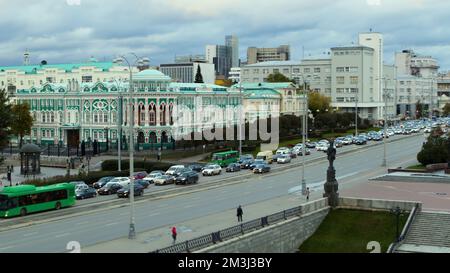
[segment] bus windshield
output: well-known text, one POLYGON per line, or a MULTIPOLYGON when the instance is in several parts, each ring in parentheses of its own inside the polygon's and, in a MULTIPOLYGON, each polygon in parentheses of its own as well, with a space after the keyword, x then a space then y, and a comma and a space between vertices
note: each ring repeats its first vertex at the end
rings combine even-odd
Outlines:
POLYGON ((0 210, 5 210, 7 209, 7 205, 8 197, 5 195, 0 195, 0 210))

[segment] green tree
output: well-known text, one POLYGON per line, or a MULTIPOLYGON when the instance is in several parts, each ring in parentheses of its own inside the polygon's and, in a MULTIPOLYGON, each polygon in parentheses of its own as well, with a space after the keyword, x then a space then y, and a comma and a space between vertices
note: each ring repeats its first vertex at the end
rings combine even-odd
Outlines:
POLYGON ((197 67, 197 71, 195 77, 195 83, 204 83, 202 74, 201 73, 201 69, 199 64, 197 67))
POLYGON ((426 143, 422 146, 422 150, 417 154, 417 159, 421 164, 425 166, 429 164, 443 163, 447 162, 448 157, 448 153, 449 141, 448 137, 443 137, 443 132, 438 128, 432 132, 428 138, 426 143))
POLYGON ((323 95, 317 92, 313 92, 309 94, 308 104, 309 102, 309 108, 314 116, 316 116, 321 113, 324 113, 331 110, 330 104, 331 102, 331 98, 323 95))
POLYGON ((295 82, 282 74, 278 72, 276 72, 272 74, 269 74, 266 81, 269 82, 295 82))
POLYGON ((13 108, 12 107, 6 94, 6 92, 3 88, 3 90, 0 90, 0 147, 4 147, 8 144, 9 138, 11 134, 11 126, 13 123, 13 116, 11 108, 13 108))
POLYGON ((443 109, 444 116, 445 115, 449 115, 450 113, 450 103, 446 103, 443 109))
POLYGON ((33 118, 30 113, 29 105, 25 103, 14 105, 12 106, 13 122, 11 128, 12 129, 12 133, 18 136, 20 140, 20 147, 22 147, 23 141, 23 137, 26 135, 30 134, 32 125, 33 125, 33 118))

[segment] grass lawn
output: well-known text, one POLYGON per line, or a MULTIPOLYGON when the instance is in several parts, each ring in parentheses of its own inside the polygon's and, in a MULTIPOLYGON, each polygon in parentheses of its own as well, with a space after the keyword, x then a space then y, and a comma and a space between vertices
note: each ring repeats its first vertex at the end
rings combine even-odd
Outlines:
POLYGON ((406 169, 421 170, 425 170, 426 168, 426 166, 421 165, 423 164, 419 164, 417 165, 413 165, 406 168, 406 169))
MULTIPOLYGON (((378 241, 381 245, 381 251, 385 254, 390 244, 394 241, 396 234, 396 224, 395 216, 387 212, 376 212, 357 210, 340 209, 333 210, 329 213, 315 233, 299 247, 300 253, 367 253, 372 250, 367 250, 367 244, 371 241, 378 241)), ((400 217, 400 225, 399 232, 401 232, 409 214, 406 214, 400 217)))

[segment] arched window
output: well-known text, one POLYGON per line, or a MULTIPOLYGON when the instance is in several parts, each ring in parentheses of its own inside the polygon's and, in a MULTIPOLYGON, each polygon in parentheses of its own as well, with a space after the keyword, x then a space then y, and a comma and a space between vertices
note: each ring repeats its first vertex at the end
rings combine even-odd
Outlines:
POLYGON ((141 103, 138 110, 140 112, 138 113, 139 119, 139 126, 141 126, 145 125, 145 106, 142 104, 141 103))
POLYGON ((173 104, 170 104, 169 109, 169 113, 170 125, 173 125, 174 124, 173 117, 173 104))
POLYGON ((156 106, 152 103, 151 105, 150 103, 149 110, 149 125, 151 126, 155 126, 156 124, 156 106))
POLYGON ((163 103, 160 107, 160 124, 161 126, 165 126, 166 124, 166 105, 163 103))

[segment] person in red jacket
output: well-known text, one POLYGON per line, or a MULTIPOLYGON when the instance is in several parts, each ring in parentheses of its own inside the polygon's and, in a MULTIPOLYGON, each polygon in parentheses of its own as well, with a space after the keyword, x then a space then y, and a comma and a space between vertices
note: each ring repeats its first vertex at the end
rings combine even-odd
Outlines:
POLYGON ((171 233, 172 231, 173 244, 175 244, 177 236, 177 232, 176 227, 172 227, 171 233))

